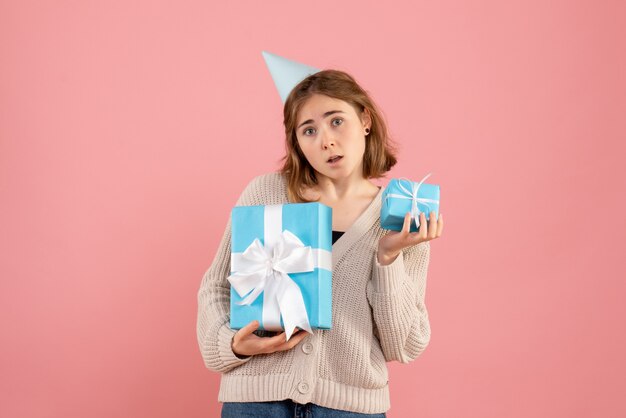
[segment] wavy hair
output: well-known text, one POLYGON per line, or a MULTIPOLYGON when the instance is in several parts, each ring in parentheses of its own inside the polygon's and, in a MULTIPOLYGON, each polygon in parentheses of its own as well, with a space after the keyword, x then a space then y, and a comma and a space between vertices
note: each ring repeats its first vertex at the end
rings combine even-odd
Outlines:
POLYGON ((318 183, 314 168, 310 165, 299 145, 296 134, 296 128, 298 113, 308 98, 315 94, 320 94, 345 101, 351 105, 362 120, 361 112, 368 108, 371 118, 370 132, 366 137, 366 144, 363 159, 363 178, 380 178, 396 164, 396 147, 389 136, 388 130, 382 114, 367 92, 359 86, 353 77, 344 71, 327 69, 308 76, 293 88, 284 105, 284 118, 286 155, 279 160, 284 162, 279 172, 287 178, 288 197, 290 202, 309 202, 303 195, 303 187, 313 187, 318 183))

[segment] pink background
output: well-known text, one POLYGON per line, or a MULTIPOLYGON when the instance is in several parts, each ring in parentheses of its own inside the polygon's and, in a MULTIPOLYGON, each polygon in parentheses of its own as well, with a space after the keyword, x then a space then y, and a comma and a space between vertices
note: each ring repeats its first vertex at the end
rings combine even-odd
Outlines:
POLYGON ((114 1, 5 1, 0 4, 0 369, 0 417, 218 417, 218 375, 205 369, 196 341, 196 292, 224 230, 231 206, 251 177, 277 169, 283 150, 282 105, 261 55, 262 49, 320 68, 338 68, 352 73, 382 108, 401 150, 400 162, 389 176, 419 178, 433 171, 429 182, 441 184, 445 235, 433 243, 427 297, 433 334, 429 348, 412 364, 389 363, 392 404, 388 417, 624 417, 626 380, 625 233, 626 6, 620 1, 421 1, 386 7, 377 2, 300 2, 114 1))

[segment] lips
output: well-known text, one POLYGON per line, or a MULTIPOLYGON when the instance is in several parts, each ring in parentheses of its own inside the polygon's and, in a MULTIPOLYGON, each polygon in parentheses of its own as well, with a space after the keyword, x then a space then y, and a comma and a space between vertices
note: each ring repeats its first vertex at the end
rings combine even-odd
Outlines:
POLYGON ((335 162, 342 158, 344 156, 338 155, 334 155, 330 157, 327 161, 328 162, 335 162))

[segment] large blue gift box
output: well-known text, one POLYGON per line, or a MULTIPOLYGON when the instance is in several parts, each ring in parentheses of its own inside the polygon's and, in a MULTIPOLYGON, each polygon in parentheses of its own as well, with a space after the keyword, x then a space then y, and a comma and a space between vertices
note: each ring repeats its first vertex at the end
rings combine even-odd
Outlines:
POLYGON ((274 330, 285 330, 288 339, 293 329, 286 328, 285 323, 290 327, 331 329, 332 265, 332 209, 320 202, 257 206, 237 206, 232 209, 231 274, 228 279, 231 284, 230 313, 230 327, 238 330, 254 320, 259 320, 259 329, 274 330))
POLYGON ((435 219, 438 219, 440 192, 440 186, 433 184, 428 184, 423 182, 431 175, 429 174, 420 182, 415 182, 405 179, 391 179, 389 183, 383 192, 380 217, 381 227, 388 230, 401 231, 403 226, 405 214, 410 211, 412 220, 410 227, 410 232, 417 232, 419 229, 419 213, 424 212, 427 222, 429 222, 430 211, 435 212, 435 219))

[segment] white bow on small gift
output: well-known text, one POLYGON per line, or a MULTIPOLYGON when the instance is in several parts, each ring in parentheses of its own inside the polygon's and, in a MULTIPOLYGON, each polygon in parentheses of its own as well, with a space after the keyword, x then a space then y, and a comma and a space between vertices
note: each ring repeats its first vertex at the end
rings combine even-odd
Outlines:
POLYGON ((415 221, 416 228, 419 228, 420 224, 419 219, 420 211, 417 204, 420 203, 424 204, 430 208, 429 203, 439 203, 439 200, 418 197, 418 191, 422 184, 432 173, 428 173, 419 183, 412 182, 405 178, 400 178, 397 183, 398 187, 406 194, 397 194, 391 193, 387 194, 386 198, 410 199, 412 201, 411 210, 411 219, 415 221), (411 191, 403 186, 400 180, 407 180, 411 185, 411 191))

